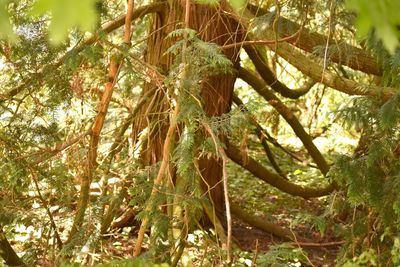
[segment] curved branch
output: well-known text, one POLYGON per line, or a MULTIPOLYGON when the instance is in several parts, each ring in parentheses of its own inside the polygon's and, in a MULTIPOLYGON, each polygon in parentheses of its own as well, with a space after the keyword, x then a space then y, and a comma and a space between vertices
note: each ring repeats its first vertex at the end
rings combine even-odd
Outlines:
MULTIPOLYGON (((341 40, 331 40, 328 42, 329 46, 329 59, 334 62, 343 65, 345 65, 355 70, 363 71, 364 73, 382 76, 382 71, 373 56, 366 51, 357 47, 355 47, 341 40)), ((277 25, 278 35, 283 38, 290 36, 300 31, 296 38, 289 39, 286 41, 307 52, 312 53, 319 47, 327 45, 327 37, 318 33, 313 32, 290 20, 280 16, 277 20, 277 25)), ((268 15, 272 15, 272 13, 262 9, 258 6, 249 4, 247 7, 255 16, 268 15)), ((271 20, 275 22, 275 15, 271 20)))
POLYGON ((257 71, 266 83, 275 91, 281 94, 282 96, 293 99, 296 99, 305 94, 310 90, 315 83, 314 81, 311 83, 307 84, 301 88, 294 90, 289 88, 278 80, 270 69, 260 53, 257 48, 250 46, 245 46, 244 48, 249 57, 253 63, 257 71))
MULTIPOLYGON (((361 84, 352 80, 341 77, 331 72, 313 60, 309 59, 310 55, 305 55, 302 53, 292 45, 286 42, 271 44, 267 42, 267 46, 285 60, 304 74, 308 76, 313 80, 324 84, 334 89, 350 95, 359 95, 381 97, 387 99, 393 96, 397 90, 391 87, 383 87, 372 85, 361 84)), ((253 14, 247 10, 240 16, 236 15, 235 18, 246 31, 251 27, 251 22, 254 18, 253 14)), ((265 29, 262 33, 262 37, 271 40, 275 38, 276 39, 275 33, 270 29, 265 29)), ((252 33, 248 32, 249 39, 255 38, 252 33)))
POLYGON ((69 233, 67 243, 71 242, 82 226, 85 213, 89 203, 89 195, 90 187, 97 164, 98 147, 100 139, 100 134, 104 124, 109 105, 111 100, 115 85, 120 69, 120 64, 115 58, 111 58, 109 66, 108 80, 105 85, 105 89, 99 104, 99 109, 96 116, 91 130, 89 147, 86 155, 85 164, 82 172, 77 174, 80 178, 80 185, 81 185, 77 208, 73 224, 69 233))
POLYGON ((324 188, 309 188, 301 186, 294 184, 287 180, 283 178, 279 175, 271 172, 256 161, 252 158, 247 155, 244 157, 242 157, 243 153, 238 149, 231 145, 227 145, 226 153, 229 158, 253 174, 253 175, 271 185, 282 191, 294 196, 299 196, 306 199, 311 198, 324 196, 330 194, 334 190, 334 186, 330 185, 324 188))
POLYGON ((302 238, 295 236, 295 234, 289 230, 278 225, 278 224, 266 221, 248 213, 235 204, 231 203, 232 213, 238 218, 244 222, 249 224, 259 229, 272 234, 285 240, 290 241, 302 240, 302 238))
POLYGON ((273 45, 268 45, 269 47, 285 60, 304 74, 308 76, 315 81, 322 83, 332 88, 349 95, 355 95, 374 96, 378 97, 382 96, 386 99, 392 97, 395 93, 397 89, 390 87, 383 87, 372 85, 361 84, 352 80, 341 77, 324 68, 323 66, 315 61, 310 59, 310 56, 305 55, 287 43, 279 43, 277 46, 273 45))
POLYGON ((328 164, 325 160, 321 153, 318 149, 314 144, 311 137, 304 129, 298 120, 290 109, 266 87, 265 83, 259 79, 256 75, 245 69, 240 67, 238 73, 238 77, 245 81, 255 89, 269 104, 275 108, 288 123, 292 128, 296 135, 302 142, 304 146, 317 165, 321 172, 326 175, 330 168, 328 164))

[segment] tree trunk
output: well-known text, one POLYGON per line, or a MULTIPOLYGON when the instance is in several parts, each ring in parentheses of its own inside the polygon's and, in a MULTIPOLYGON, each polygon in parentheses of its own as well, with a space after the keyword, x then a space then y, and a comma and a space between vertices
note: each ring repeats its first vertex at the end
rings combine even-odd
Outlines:
MULTIPOLYGON (((223 1, 219 9, 209 7, 202 5, 193 5, 191 16, 190 27, 198 31, 201 39, 205 41, 213 42, 219 45, 227 45, 242 41, 243 36, 240 28, 235 20, 222 12, 225 4, 223 1)), ((219 116, 230 111, 235 80, 236 76, 229 74, 214 76, 211 75, 205 79, 202 85, 201 92, 203 103, 203 109, 208 116, 219 116)), ((221 182, 222 172, 222 164, 220 160, 214 158, 202 157, 199 160, 199 166, 204 179, 203 188, 204 191, 210 190, 210 195, 217 213, 223 212, 224 206, 223 183, 221 182)), ((224 50, 225 55, 232 61, 234 65, 238 65, 239 61, 239 52, 240 48, 234 47, 233 48, 224 50)), ((224 137, 220 136, 222 142, 227 142, 224 137)))
MULTIPOLYGON (((212 7, 191 3, 189 27, 197 31, 198 35, 202 40, 224 45, 242 41, 242 36, 240 28, 233 18, 228 17, 227 12, 222 11, 226 6, 225 2, 216 7, 212 7)), ((184 2, 174 0, 169 2, 169 10, 162 15, 158 14, 153 19, 151 28, 152 32, 148 42, 148 49, 145 58, 146 62, 161 69, 166 73, 170 70, 173 59, 170 54, 165 54, 172 41, 165 38, 169 33, 179 28, 183 19, 184 2)), ((136 125, 133 132, 135 136, 146 127, 149 129, 149 141, 143 150, 143 163, 148 166, 162 160, 162 147, 165 137, 168 120, 167 115, 148 115, 152 114, 167 114, 169 107, 162 89, 156 95, 143 110, 142 121, 136 125)), ((230 111, 234 83, 236 78, 233 74, 204 77, 201 86, 201 93, 203 109, 208 116, 219 116, 230 111)), ((217 211, 222 212, 224 208, 223 188, 221 180, 222 172, 221 162, 215 158, 199 157, 199 166, 203 180, 202 187, 204 191, 210 190, 209 194, 217 211)), ((235 47, 224 50, 225 55, 236 65, 239 61, 238 53, 240 49, 235 47)), ((145 84, 144 93, 155 85, 145 84)), ((220 137, 225 143, 225 137, 220 137)))

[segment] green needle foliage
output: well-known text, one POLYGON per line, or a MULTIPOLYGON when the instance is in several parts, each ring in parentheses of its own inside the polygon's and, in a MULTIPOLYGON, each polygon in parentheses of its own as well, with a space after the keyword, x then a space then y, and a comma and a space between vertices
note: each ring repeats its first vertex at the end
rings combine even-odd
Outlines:
MULTIPOLYGON (((345 266, 396 266, 400 264, 400 114, 400 97, 399 0, 263 1, 192 1, 188 7, 189 21, 184 21, 185 6, 183 1, 135 1, 131 46, 122 41, 126 1, 72 0, 0 0, 0 203, 1 251, 13 249, 26 266, 166 266, 178 264, 190 266, 265 266, 332 265, 345 266), (225 167, 231 204, 243 208, 265 233, 257 232, 234 216, 227 223, 226 203, 218 203, 206 189, 208 165, 199 162, 213 160, 216 177, 222 172, 224 152, 231 148, 239 154, 225 167), (77 234, 68 240, 81 193, 88 204, 77 234), (132 244, 139 244, 136 237, 141 220, 148 221, 141 256, 132 259, 132 244), (326 187, 326 197, 307 199, 291 196, 285 185, 304 193, 326 187), (227 262, 226 233, 229 223, 233 223, 234 243, 231 262, 227 262), (289 244, 270 235, 268 228, 271 224, 277 232, 293 234, 297 238, 289 244), (100 119, 105 120, 93 151, 93 124, 100 119), (119 63, 118 76, 112 82, 109 73, 110 62, 119 63), (108 109, 104 112, 105 96, 111 82, 114 89, 108 109), (313 160, 316 153, 328 163, 322 172, 313 160), (159 174, 164 153, 169 153, 166 172, 159 174), (245 106, 229 106, 233 92, 245 106), (178 122, 171 137, 166 134, 173 118, 178 122), (341 251, 326 249, 317 251, 317 247, 332 246, 336 248, 343 243, 341 251), (215 85, 220 80, 236 81, 235 89, 228 84, 215 85), (203 97, 206 92, 216 107, 210 107, 203 97), (209 115, 221 108, 228 112, 217 116, 209 115), (82 178, 84 172, 92 174, 90 181, 82 178), (315 82, 310 90, 304 90, 311 80, 315 82), (194 24, 197 29, 183 28, 194 24), (172 112, 179 107, 177 118, 172 112), (308 153, 305 147, 316 148, 308 153), (154 182, 159 175, 162 182, 154 182)), ((217 189, 225 181, 219 176, 213 189, 217 189)), ((5 257, 6 265, 14 264, 5 257)))

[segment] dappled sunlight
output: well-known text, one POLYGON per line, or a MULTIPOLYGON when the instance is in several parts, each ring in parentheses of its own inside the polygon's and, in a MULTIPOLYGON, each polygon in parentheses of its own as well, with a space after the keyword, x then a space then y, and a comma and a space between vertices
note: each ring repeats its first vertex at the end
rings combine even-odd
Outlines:
POLYGON ((398 190, 400 183, 400 56, 398 0, 376 1, 357 0, 301 1, 184 0, 156 1, 118 0, 114 1, 82 0, 59 1, 25 0, 0 2, 0 266, 119 266, 123 267, 258 266, 398 266, 400 262, 400 197, 398 190))

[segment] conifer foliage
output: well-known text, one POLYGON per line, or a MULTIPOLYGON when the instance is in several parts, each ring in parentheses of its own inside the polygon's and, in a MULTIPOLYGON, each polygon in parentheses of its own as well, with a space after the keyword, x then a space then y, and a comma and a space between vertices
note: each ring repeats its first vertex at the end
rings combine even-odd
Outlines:
POLYGON ((210 266, 297 266, 301 264, 308 266, 396 266, 400 264, 400 198, 398 192, 400 181, 400 60, 399 1, 333 0, 325 1, 289 0, 283 1, 201 0, 140 1, 66 0, 0 0, 0 260, 10 266, 210 266), (254 237, 255 248, 243 243, 239 234, 252 236, 251 227, 260 229, 265 234, 254 237))

